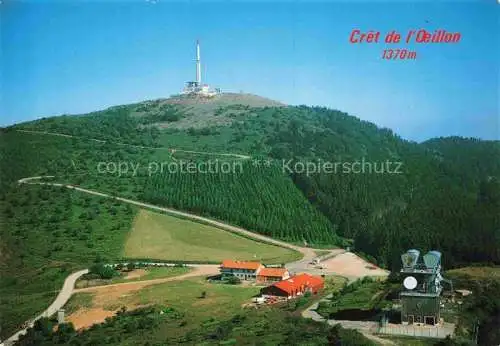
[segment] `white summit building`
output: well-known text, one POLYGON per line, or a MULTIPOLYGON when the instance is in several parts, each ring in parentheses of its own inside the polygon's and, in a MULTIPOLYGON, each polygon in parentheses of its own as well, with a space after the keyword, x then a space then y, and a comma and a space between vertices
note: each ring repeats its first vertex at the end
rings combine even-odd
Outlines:
POLYGON ((187 95, 207 97, 212 97, 220 93, 220 89, 211 90, 209 84, 202 84, 201 72, 200 49, 200 45, 197 39, 196 46, 196 81, 188 81, 185 86, 183 90, 182 94, 187 95))

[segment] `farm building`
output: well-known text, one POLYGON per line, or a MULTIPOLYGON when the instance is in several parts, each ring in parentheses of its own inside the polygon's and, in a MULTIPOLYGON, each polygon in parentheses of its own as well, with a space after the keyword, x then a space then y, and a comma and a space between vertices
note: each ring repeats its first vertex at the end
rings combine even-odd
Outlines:
POLYGON ((313 276, 309 274, 304 273, 292 277, 285 280, 274 283, 274 284, 261 289, 261 294, 264 296, 278 296, 290 298, 301 295, 307 292, 312 292, 310 293, 315 294, 319 291, 324 288, 324 281, 322 277, 318 276, 313 276))
POLYGON ((236 276, 241 280, 256 280, 258 274, 264 267, 260 262, 240 261, 224 260, 220 267, 220 271, 223 278, 232 276, 236 276))
POLYGON ((257 282, 260 283, 268 283, 277 282, 288 279, 291 276, 286 268, 264 268, 260 270, 260 271, 257 275, 257 282))

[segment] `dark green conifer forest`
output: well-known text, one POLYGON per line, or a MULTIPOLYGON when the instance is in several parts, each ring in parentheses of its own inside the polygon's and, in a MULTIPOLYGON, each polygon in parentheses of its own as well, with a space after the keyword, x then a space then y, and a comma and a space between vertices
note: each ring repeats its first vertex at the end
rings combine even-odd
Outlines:
POLYGON ((215 124, 207 120, 204 126, 199 125, 204 119, 180 106, 165 105, 158 101, 147 101, 83 115, 46 118, 1 129, 0 142, 1 271, 1 305, 6 306, 19 289, 25 310, 1 327, 4 336, 32 313, 32 301, 44 307, 52 298, 48 287, 39 290, 41 280, 48 277, 59 287, 67 273, 75 268, 92 264, 97 256, 115 258, 136 211, 113 201, 89 197, 53 187, 17 184, 19 179, 34 176, 50 175, 53 182, 72 184, 119 196, 171 207, 214 218, 286 241, 320 247, 348 246, 388 269, 398 269, 401 254, 409 248, 436 249, 442 251, 445 269, 473 263, 500 264, 500 142, 468 138, 452 137, 431 139, 422 143, 408 141, 388 130, 339 111, 318 107, 247 107, 224 106, 208 117, 225 119, 215 124), (290 172, 283 169, 283 160, 294 162, 391 162, 400 164, 400 173, 290 172), (239 162, 244 169, 233 174, 147 172, 150 162, 186 161, 198 163, 216 159, 230 163, 239 162), (132 163, 140 167, 136 173, 117 174, 97 172, 101 162, 132 163), (191 119, 197 116, 197 127, 189 126, 191 119), (28 284, 27 277, 33 274, 37 279, 28 284), (244 157, 224 156, 219 153, 244 155, 244 157), (27 272, 26 276, 15 277, 19 272, 27 272), (178 149, 174 154, 167 149, 178 149))

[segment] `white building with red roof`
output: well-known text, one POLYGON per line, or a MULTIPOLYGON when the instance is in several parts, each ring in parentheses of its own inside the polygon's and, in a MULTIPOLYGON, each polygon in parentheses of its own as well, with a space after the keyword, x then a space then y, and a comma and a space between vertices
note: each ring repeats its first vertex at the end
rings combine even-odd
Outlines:
POLYGON ((289 271, 285 268, 264 268, 262 269, 261 269, 257 276, 257 283, 259 283, 263 284, 277 282, 288 279, 290 276, 289 271))
POLYGON ((246 261, 242 261, 224 260, 220 266, 220 270, 222 277, 236 276, 241 280, 256 280, 257 276, 261 270, 265 268, 260 262, 246 261))

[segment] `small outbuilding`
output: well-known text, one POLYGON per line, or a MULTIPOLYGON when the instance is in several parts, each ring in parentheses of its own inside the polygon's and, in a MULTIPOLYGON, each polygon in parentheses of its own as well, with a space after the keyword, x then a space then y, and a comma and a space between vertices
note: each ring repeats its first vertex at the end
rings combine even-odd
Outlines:
POLYGON ((466 297, 472 294, 472 291, 465 289, 458 289, 454 291, 458 294, 458 295, 462 297, 466 297))
POLYGON ((257 283, 263 284, 277 282, 288 279, 290 276, 289 271, 285 268, 264 268, 260 270, 260 271, 257 275, 257 283))

